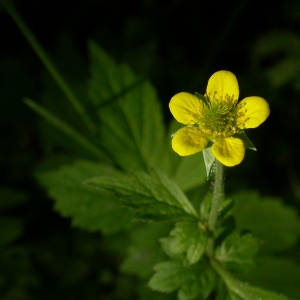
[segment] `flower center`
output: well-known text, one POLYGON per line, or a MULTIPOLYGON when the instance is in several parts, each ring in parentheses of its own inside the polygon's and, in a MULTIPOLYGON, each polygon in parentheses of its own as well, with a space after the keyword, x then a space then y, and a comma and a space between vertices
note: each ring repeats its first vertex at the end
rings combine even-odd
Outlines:
POLYGON ((237 99, 234 99, 233 95, 231 96, 227 95, 223 98, 223 96, 217 97, 217 92, 215 92, 214 95, 206 94, 204 95, 206 102, 200 100, 199 116, 197 122, 193 125, 196 127, 205 135, 208 140, 216 141, 216 140, 228 137, 240 132, 244 126, 246 119, 243 119, 243 115, 246 113, 240 111, 241 106, 237 106, 237 99))

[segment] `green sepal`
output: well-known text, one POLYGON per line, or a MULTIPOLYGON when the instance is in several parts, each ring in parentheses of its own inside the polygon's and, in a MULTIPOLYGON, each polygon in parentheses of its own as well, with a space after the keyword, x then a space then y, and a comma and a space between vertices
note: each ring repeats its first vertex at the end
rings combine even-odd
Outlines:
POLYGON ((210 148, 206 148, 202 151, 205 165, 206 168, 207 180, 210 178, 214 171, 214 168, 215 158, 212 153, 210 148))
POLYGON ((204 96, 203 95, 196 92, 195 91, 195 95, 198 99, 202 100, 205 105, 208 105, 208 99, 204 96))
POLYGON ((242 132, 233 135, 233 137, 238 138, 242 140, 245 146, 245 148, 250 149, 256 151, 257 151, 256 147, 253 144, 250 139, 249 139, 244 131, 240 131, 242 132))

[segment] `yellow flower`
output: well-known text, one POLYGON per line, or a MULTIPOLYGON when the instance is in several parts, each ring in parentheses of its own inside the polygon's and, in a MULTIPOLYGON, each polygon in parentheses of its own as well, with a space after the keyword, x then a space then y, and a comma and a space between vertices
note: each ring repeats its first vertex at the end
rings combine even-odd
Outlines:
POLYGON ((257 127, 266 120, 270 113, 269 106, 265 99, 256 96, 248 97, 238 103, 239 91, 238 83, 234 74, 228 71, 218 71, 211 76, 208 82, 206 93, 204 96, 197 94, 197 96, 183 92, 176 94, 171 100, 169 106, 172 114, 177 121, 188 126, 178 130, 175 134, 172 140, 172 147, 175 152, 182 156, 191 155, 201 151, 208 147, 212 144, 211 151, 215 158, 224 165, 229 166, 233 166, 239 164, 243 160, 245 153, 245 143, 239 137, 243 132, 244 129, 257 127))

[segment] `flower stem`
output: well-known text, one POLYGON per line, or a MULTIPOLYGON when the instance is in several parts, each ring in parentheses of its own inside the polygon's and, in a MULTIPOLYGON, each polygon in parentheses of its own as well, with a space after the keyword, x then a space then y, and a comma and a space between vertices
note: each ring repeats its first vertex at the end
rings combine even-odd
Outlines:
POLYGON ((209 216, 208 223, 208 228, 211 234, 211 236, 208 241, 207 250, 208 255, 211 257, 213 256, 214 238, 213 234, 216 226, 218 215, 220 203, 223 197, 223 165, 219 162, 216 159, 215 164, 215 178, 213 194, 212 199, 212 204, 209 216))

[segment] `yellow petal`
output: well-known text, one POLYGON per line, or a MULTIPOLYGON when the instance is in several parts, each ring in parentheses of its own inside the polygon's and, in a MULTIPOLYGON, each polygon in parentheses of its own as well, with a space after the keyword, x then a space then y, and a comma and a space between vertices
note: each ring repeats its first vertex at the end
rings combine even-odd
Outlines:
POLYGON ((190 124, 194 124, 199 118, 199 112, 202 107, 201 106, 199 99, 195 96, 191 94, 185 92, 181 92, 172 97, 171 102, 170 100, 169 107, 171 112, 176 120, 181 123, 186 125, 190 124))
POLYGON ((245 153, 245 148, 244 144, 241 139, 230 137, 223 139, 219 140, 215 143, 212 145, 211 150, 212 154, 216 157, 216 159, 226 166, 234 166, 238 164, 243 160, 245 153))
POLYGON ((219 98, 225 99, 226 94, 227 95, 237 100, 239 96, 239 88, 237 80, 235 75, 232 73, 228 71, 218 71, 211 76, 208 82, 207 89, 207 94, 209 94, 212 100, 217 91, 216 98, 221 99, 219 98))
POLYGON ((254 128, 258 127, 261 123, 265 121, 268 116, 269 116, 270 112, 269 106, 266 100, 260 97, 254 96, 250 97, 248 97, 244 99, 237 105, 238 111, 238 113, 242 112, 243 114, 238 119, 237 117, 237 122, 241 122, 240 128, 254 128), (243 125, 244 122, 244 127, 243 125))
POLYGON ((185 156, 194 154, 201 151, 205 148, 207 144, 207 140, 206 139, 201 133, 198 129, 191 127, 184 127, 177 131, 174 136, 172 140, 172 147, 175 152, 182 156, 185 156))

